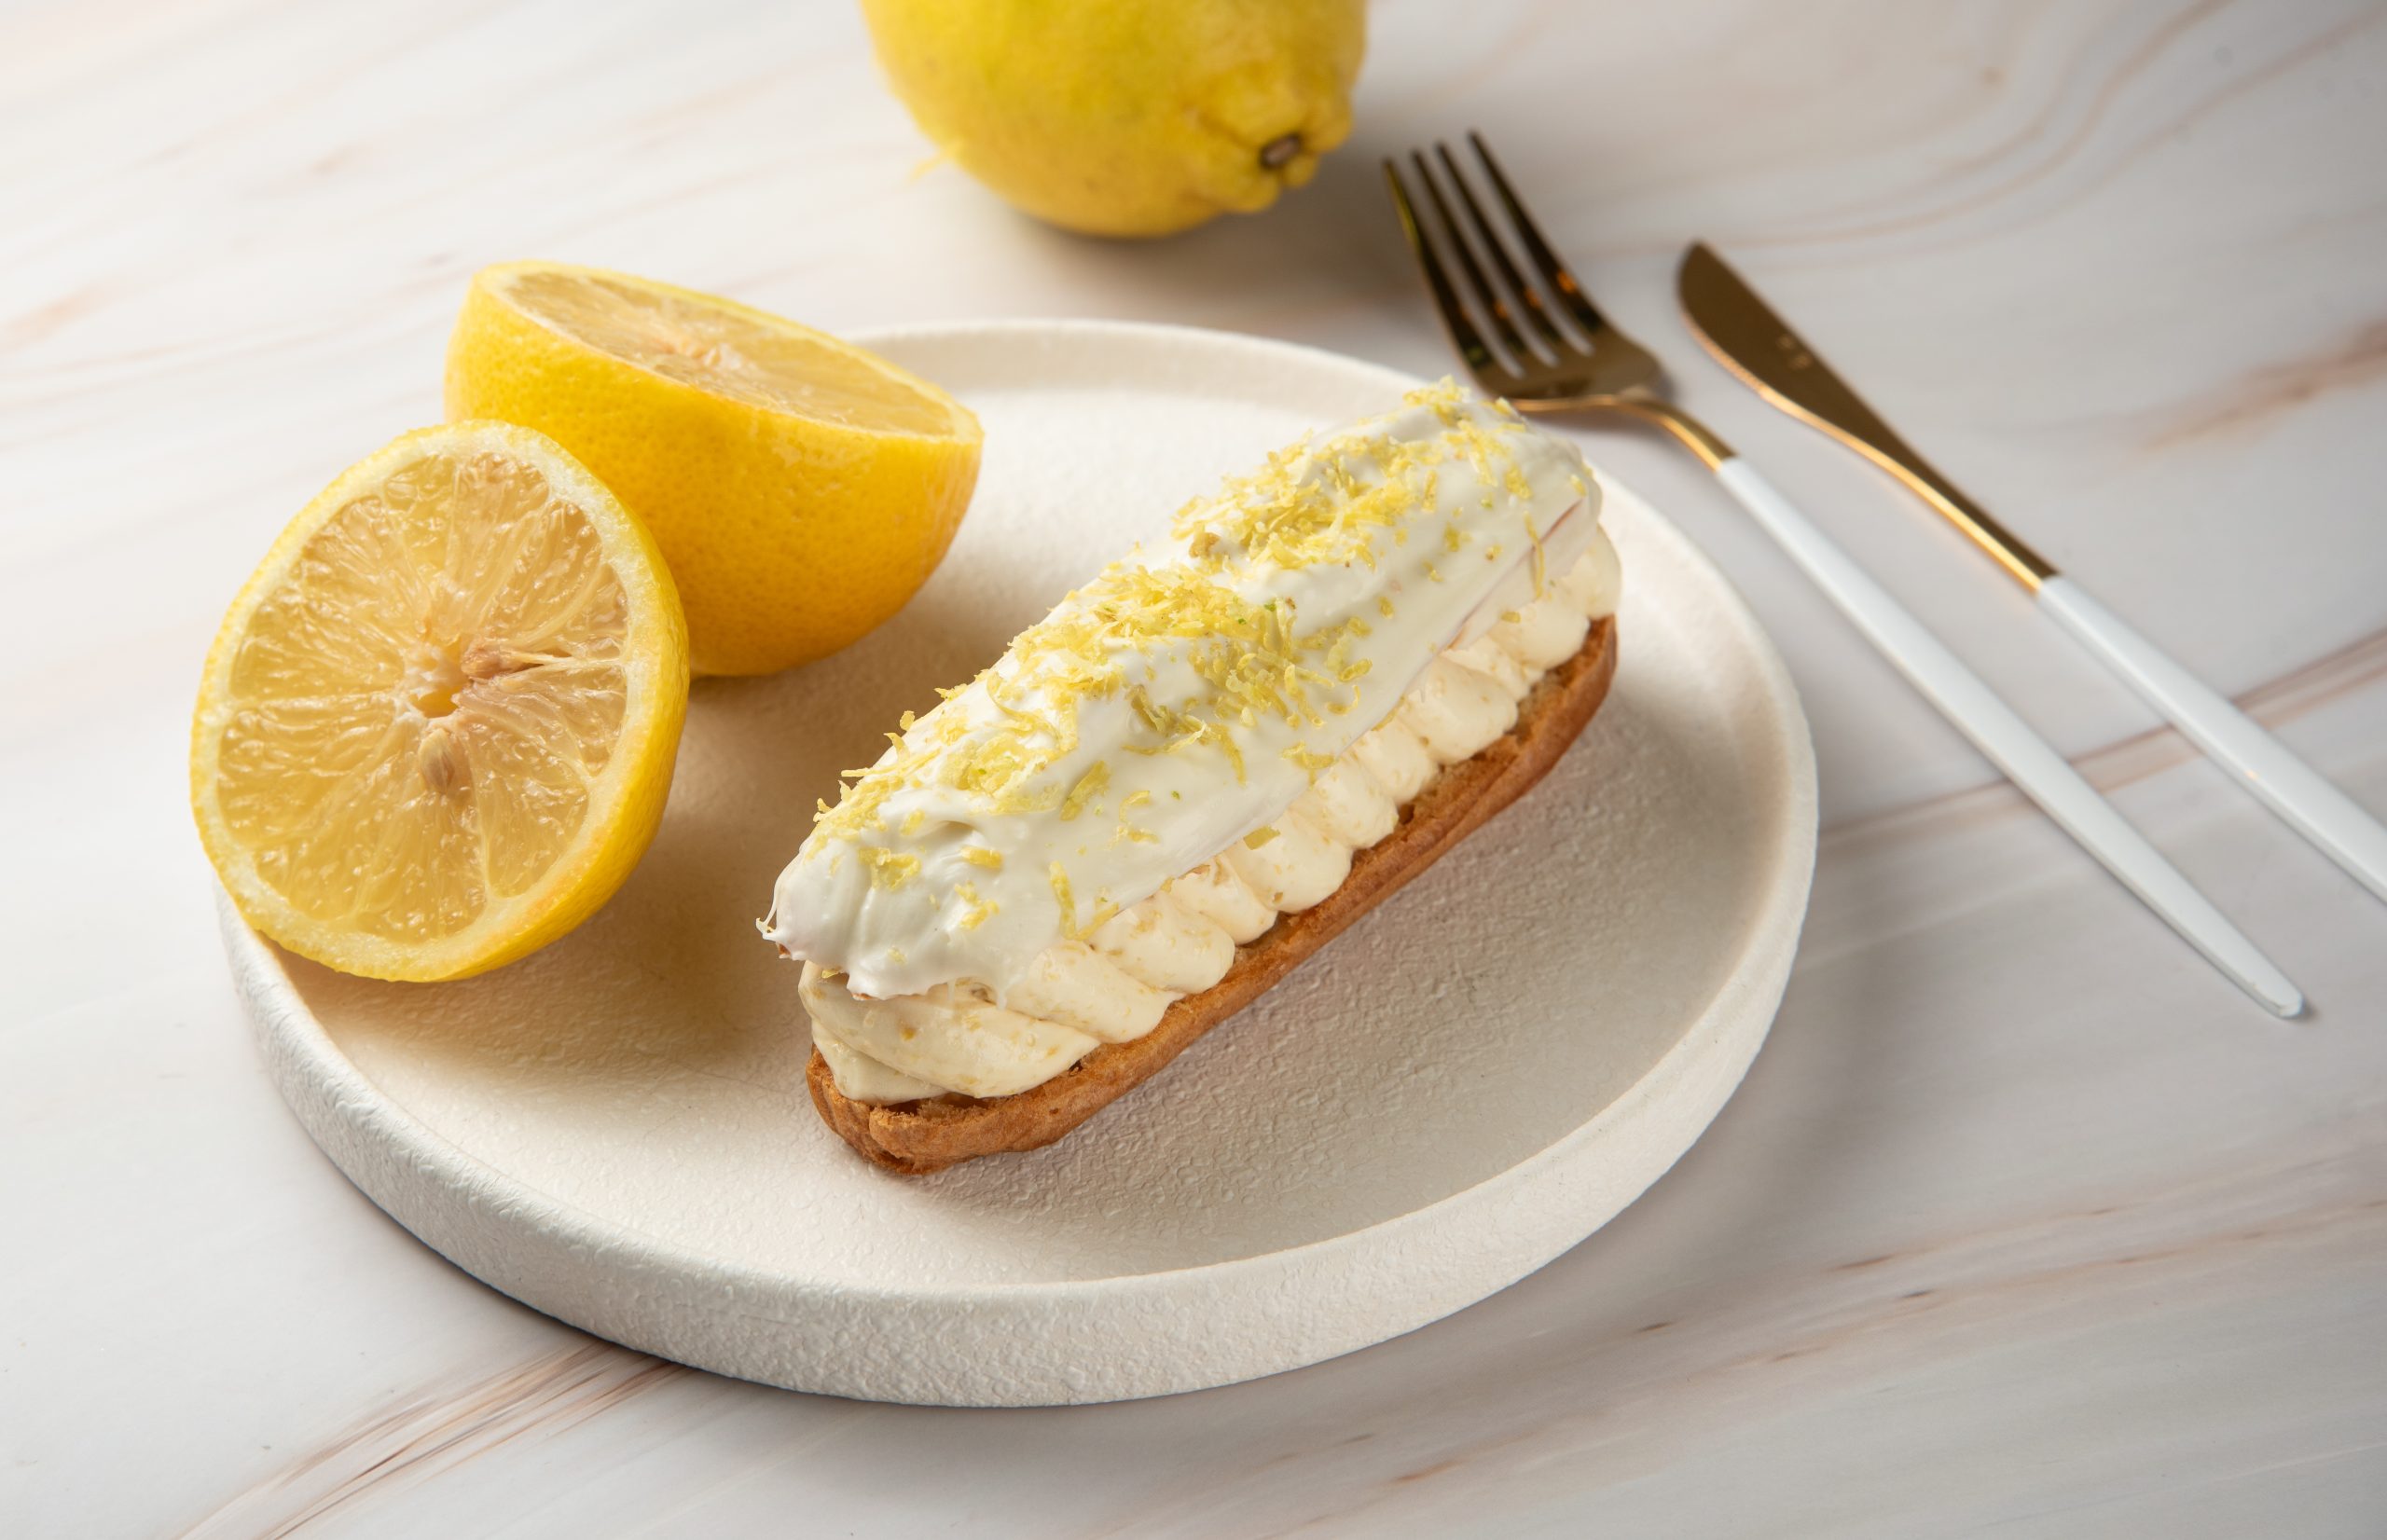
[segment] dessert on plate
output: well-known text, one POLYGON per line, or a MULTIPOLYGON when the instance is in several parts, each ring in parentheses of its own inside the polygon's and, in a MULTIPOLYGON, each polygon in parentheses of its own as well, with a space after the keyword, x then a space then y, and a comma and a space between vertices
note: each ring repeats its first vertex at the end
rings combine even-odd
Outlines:
POLYGON ((1619 564, 1599 523, 1598 484, 1570 444, 1448 382, 1410 393, 1394 411, 1296 445, 1176 515, 1169 540, 1115 561, 1016 639, 1002 658, 918 718, 906 712, 886 752, 828 805, 778 883, 763 934, 804 966, 799 989, 815 1044, 807 1081, 822 1119, 863 1157, 904 1174, 1052 1143, 1166 1065, 1539 779, 1594 713, 1613 675, 1619 564))

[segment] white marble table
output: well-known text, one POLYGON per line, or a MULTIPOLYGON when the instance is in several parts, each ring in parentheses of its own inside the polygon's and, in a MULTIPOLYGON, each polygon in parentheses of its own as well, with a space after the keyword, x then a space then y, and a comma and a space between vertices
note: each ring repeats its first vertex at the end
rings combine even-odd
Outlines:
POLYGON ((1667 274, 1688 237, 1716 241, 1954 475, 2375 808, 2387 791, 2387 10, 2358 1, 2024 5, 1485 4, 1379 6, 1355 142, 1278 212, 1148 248, 1078 241, 1019 221, 951 170, 912 178, 923 145, 875 79, 849 5, 20 3, 0 20, 0 1532, 12 1535, 1126 1534, 2374 1535, 2387 1528, 2387 914, 2195 757, 1883 480, 1751 399, 1696 354, 1669 309, 1667 274), (2237 997, 1992 777, 1683 460, 1627 436, 1590 442, 1715 553, 1775 632, 1807 696, 1823 769, 1826 825, 1814 913, 1775 1038, 1708 1139, 1609 1230, 1503 1296, 1389 1345, 1274 1381, 1158 1402, 1050 1412, 941 1412, 809 1398, 713 1379, 586 1339, 482 1288, 385 1220, 311 1147, 266 1086, 228 985, 182 788, 187 696, 220 608, 272 532, 338 466, 437 412, 438 357, 468 270, 535 254, 623 267, 737 295, 834 329, 932 317, 1069 314, 1170 319, 1286 337, 1435 373, 1443 354, 1380 195, 1379 155, 1471 124, 1487 131, 1609 307, 1673 359, 1686 396, 1935 623, 2308 987, 2311 1018, 2275 1024, 2237 997))

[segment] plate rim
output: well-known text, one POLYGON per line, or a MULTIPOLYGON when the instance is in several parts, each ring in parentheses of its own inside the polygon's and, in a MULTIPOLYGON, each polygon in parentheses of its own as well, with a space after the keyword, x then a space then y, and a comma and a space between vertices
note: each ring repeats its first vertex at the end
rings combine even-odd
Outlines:
MULTIPOLYGON (((1787 665, 1736 585, 1670 518, 1627 488, 1659 539, 1715 586, 1759 671, 1761 692, 1779 720, 1786 793, 1785 839, 1763 880, 1764 901, 1746 925, 1747 942, 1718 985, 1649 1068, 1606 1106, 1521 1160, 1411 1210, 1293 1245, 1193 1265, 1091 1278, 908 1285, 820 1279, 707 1255, 677 1242, 614 1221, 494 1166, 425 1123, 345 1056, 292 979, 281 952, 242 920, 219 884, 215 895, 228 960, 271 1079, 313 1141, 352 1183, 411 1233, 475 1278, 544 1313, 614 1341, 730 1375, 785 1384, 736 1363, 645 1340, 497 1282, 424 1231, 448 1227, 357 1168, 372 1164, 351 1141, 366 1138, 403 1157, 451 1202, 477 1204, 498 1189, 549 1239, 584 1255, 633 1256, 752 1298, 754 1291, 787 1301, 907 1309, 958 1304, 1051 1308, 1180 1297, 1191 1279, 1221 1291, 1355 1253, 1398 1247, 1406 1231, 1436 1227, 1450 1209, 1491 1203, 1551 1176, 1681 1066, 1685 1046, 1745 1013, 1759 1019, 1744 1054, 1688 1141, 1613 1208, 1488 1287, 1461 1285, 1465 1298, 1413 1320, 1406 1314, 1349 1342, 1270 1367, 1141 1388, 1106 1388, 1083 1396, 993 1400, 963 1396, 944 1405, 1049 1404, 1115 1399, 1202 1388, 1298 1367, 1406 1333, 1508 1286, 1590 1236, 1643 1194, 1702 1135, 1745 1073, 1776 1017, 1811 896, 1816 848, 1816 773, 1811 731, 1787 665)), ((996 337, 1097 338, 1100 344, 1275 354, 1380 376, 1388 389, 1410 390, 1424 381, 1395 367, 1311 345, 1221 329, 1165 323, 1074 318, 1004 318, 909 323, 851 331, 846 338, 872 350, 996 337)), ((871 1390, 812 1382, 793 1388, 870 1396, 871 1390)), ((876 1399, 944 1399, 881 1393, 876 1399)))

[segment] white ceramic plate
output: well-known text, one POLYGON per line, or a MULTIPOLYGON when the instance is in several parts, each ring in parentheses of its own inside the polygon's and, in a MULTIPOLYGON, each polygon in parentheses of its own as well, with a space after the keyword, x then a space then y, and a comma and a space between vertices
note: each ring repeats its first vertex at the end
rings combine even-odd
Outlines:
POLYGON ((1500 1289, 1594 1232, 1663 1173, 1709 1123, 1759 1049, 1785 986, 1812 876, 1816 807, 1810 740, 1781 660, 1729 585, 1673 526, 1611 482, 1605 512, 1626 571, 1620 674, 1587 735, 1540 786, 1237 1019, 1056 1148, 910 1180, 881 1173, 848 1151, 808 1106, 795 973, 754 932, 773 883, 842 767, 869 763, 897 713, 969 677, 1059 595, 1194 495, 1306 430, 1387 406, 1413 380, 1344 357, 1230 335, 1126 324, 1023 323, 904 330, 866 339, 971 404, 988 433, 978 499, 940 572, 896 621, 838 658, 775 679, 698 682, 666 824, 632 882, 580 931, 523 963, 458 984, 407 986, 348 979, 279 952, 226 912, 228 949, 272 1075, 309 1132, 361 1189, 427 1243, 494 1288, 603 1337, 712 1370, 798 1389, 894 1401, 981 1405, 1084 1403, 1207 1387, 1298 1367, 1406 1332, 1500 1289))

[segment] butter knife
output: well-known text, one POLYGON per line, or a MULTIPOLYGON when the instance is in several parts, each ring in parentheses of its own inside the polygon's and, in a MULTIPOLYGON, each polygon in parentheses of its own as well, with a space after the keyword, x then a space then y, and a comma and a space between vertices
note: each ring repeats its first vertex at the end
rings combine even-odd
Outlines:
POLYGON ((2041 609, 2125 681, 2203 752, 2233 772, 2243 787, 2379 898, 2387 901, 2387 828, 2261 727, 2041 557, 1941 474, 1888 426, 1756 292, 1703 242, 1691 245, 1676 275, 1679 301, 1696 337, 1731 370, 1772 404, 1856 448, 1908 486, 2035 596, 2041 609))

